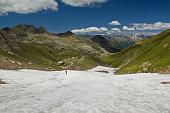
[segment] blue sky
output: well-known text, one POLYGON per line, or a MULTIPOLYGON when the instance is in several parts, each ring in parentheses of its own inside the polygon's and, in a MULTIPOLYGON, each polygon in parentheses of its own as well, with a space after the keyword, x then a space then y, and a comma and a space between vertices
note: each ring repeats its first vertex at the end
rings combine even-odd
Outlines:
POLYGON ((79 32, 87 33, 88 32, 108 32, 106 33, 119 32, 150 32, 161 31, 170 28, 170 10, 169 3, 170 5, 170 0, 79 0, 79 4, 75 2, 77 0, 56 0, 58 1, 52 0, 38 0, 43 2, 38 3, 33 0, 24 0, 29 2, 27 3, 16 3, 16 0, 11 0, 12 2, 0 2, 0 27, 13 26, 17 24, 32 24, 38 26, 42 25, 46 27, 49 31, 57 33, 58 32, 62 32, 75 29, 79 32), (32 8, 24 8, 26 7, 30 7, 28 3, 32 1, 32 8), (121 24, 119 25, 115 25, 115 21, 121 24), (108 25, 113 21, 113 24, 108 25), (99 28, 106 28, 104 30, 99 28), (38 5, 41 4, 41 6, 38 5))

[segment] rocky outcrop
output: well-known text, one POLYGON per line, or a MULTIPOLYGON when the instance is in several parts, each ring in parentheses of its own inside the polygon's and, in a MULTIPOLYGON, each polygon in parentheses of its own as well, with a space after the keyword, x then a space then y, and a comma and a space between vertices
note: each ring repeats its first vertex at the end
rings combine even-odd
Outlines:
POLYGON ((37 34, 42 34, 47 33, 46 29, 42 26, 38 27, 38 28, 33 25, 20 24, 22 25, 17 25, 11 29, 11 30, 17 34, 18 35, 22 35, 26 33, 37 34))
POLYGON ((3 49, 19 49, 20 48, 19 44, 20 42, 16 34, 12 32, 9 30, 0 30, 0 48, 3 49))

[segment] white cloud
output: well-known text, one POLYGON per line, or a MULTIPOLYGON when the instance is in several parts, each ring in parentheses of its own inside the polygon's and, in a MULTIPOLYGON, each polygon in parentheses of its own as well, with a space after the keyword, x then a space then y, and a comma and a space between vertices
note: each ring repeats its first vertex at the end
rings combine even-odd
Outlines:
POLYGON ((76 7, 81 7, 88 6, 94 4, 98 3, 96 4, 98 4, 106 2, 108 0, 62 0, 62 2, 68 5, 76 7))
POLYGON ((0 0, 0 14, 9 14, 7 13, 12 12, 24 14, 38 12, 38 11, 50 9, 56 11, 58 8, 58 3, 54 0, 0 0))
POLYGON ((108 31, 108 28, 102 27, 100 29, 101 32, 105 32, 108 31))
POLYGON ((157 30, 170 29, 170 23, 156 22, 157 23, 149 24, 145 23, 141 23, 131 24, 138 30, 157 30))
POLYGON ((120 32, 122 31, 118 28, 112 28, 111 31, 116 32, 120 32))
POLYGON ((138 30, 149 30, 153 29, 152 26, 152 24, 140 23, 134 23, 136 24, 131 24, 138 30))
POLYGON ((89 28, 77 29, 72 30, 73 33, 80 34, 88 34, 89 33, 94 34, 98 33, 109 34, 110 35, 114 33, 120 33, 121 31, 119 28, 115 28, 109 29, 105 27, 99 27, 101 28, 95 27, 87 27, 89 28))
POLYGON ((113 21, 108 24, 110 25, 121 25, 119 21, 115 20, 113 20, 113 21))
POLYGON ((72 30, 73 33, 78 33, 82 34, 96 32, 107 32, 109 30, 107 28, 103 27, 100 28, 96 27, 87 27, 89 28, 77 29, 72 30))
POLYGON ((123 26, 123 30, 128 31, 134 31, 136 29, 132 27, 123 26))
POLYGON ((100 29, 96 27, 90 27, 85 29, 87 30, 85 31, 90 32, 99 32, 100 29))
POLYGON ((109 35, 110 35, 114 33, 120 33, 122 31, 118 28, 113 28, 109 30, 105 33, 109 35))

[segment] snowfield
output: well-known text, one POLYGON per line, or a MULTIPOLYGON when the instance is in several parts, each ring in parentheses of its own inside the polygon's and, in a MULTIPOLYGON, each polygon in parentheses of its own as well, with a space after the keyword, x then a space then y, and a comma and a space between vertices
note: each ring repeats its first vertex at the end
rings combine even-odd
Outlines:
POLYGON ((170 84, 160 84, 163 82, 170 81, 170 75, 148 74, 138 74, 118 76, 113 75, 115 70, 111 68, 103 67, 100 66, 93 69, 86 71, 68 71, 68 75, 65 74, 65 71, 46 72, 33 70, 22 70, 16 71, 4 70, 0 70, 0 79, 10 84, 0 84, 0 113, 170 113, 170 84), (95 72, 97 71, 106 71, 109 73, 95 72))

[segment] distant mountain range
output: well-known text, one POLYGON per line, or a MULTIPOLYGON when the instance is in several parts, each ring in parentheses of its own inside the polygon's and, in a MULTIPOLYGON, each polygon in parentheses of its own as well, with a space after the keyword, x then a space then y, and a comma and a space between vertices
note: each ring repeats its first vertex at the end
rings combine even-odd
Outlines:
POLYGON ((103 48, 107 51, 112 53, 114 52, 118 52, 121 50, 117 48, 116 47, 113 43, 112 45, 112 41, 109 40, 100 35, 97 35, 91 38, 92 42, 93 41, 103 48))
POLYGON ((98 44, 102 47, 109 52, 113 53, 121 51, 121 50, 126 48, 132 45, 138 41, 143 39, 146 37, 143 35, 129 35, 131 36, 127 35, 129 36, 125 35, 114 35, 110 36, 100 35, 79 35, 82 37, 89 38, 93 41, 98 44))

